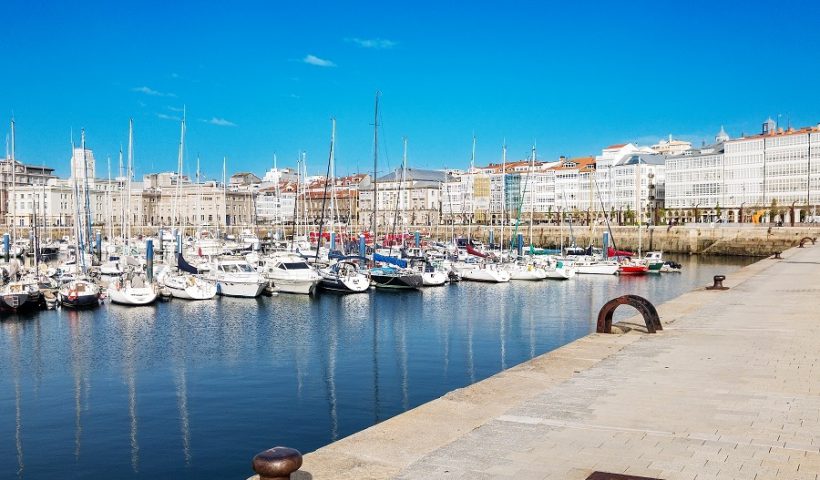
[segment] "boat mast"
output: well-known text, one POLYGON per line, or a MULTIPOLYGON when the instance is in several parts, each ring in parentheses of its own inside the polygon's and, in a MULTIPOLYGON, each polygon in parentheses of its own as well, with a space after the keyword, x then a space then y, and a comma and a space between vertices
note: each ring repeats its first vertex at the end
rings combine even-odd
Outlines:
POLYGON ((83 251, 82 233, 79 194, 79 184, 77 176, 77 172, 75 154, 75 145, 72 138, 71 144, 72 158, 72 178, 74 198, 74 227, 76 255, 75 264, 82 267, 82 273, 85 273, 85 265, 83 251))
MULTIPOLYGON (((472 145, 470 166, 469 173, 470 175, 465 178, 470 178, 471 185, 470 200, 470 216, 468 226, 468 242, 472 244, 472 225, 475 213, 475 202, 474 185, 475 181, 474 174, 475 157, 476 139, 475 135, 472 136, 472 145)), ((464 202, 462 202, 462 212, 464 212, 464 202)))
POLYGON ((226 171, 226 156, 223 156, 222 180, 223 186, 223 203, 224 209, 225 227, 225 231, 226 237, 228 234, 228 217, 227 194, 226 171))
POLYGON ((500 250, 503 255, 504 247, 504 233, 506 226, 505 218, 506 208, 506 161, 507 151, 506 140, 504 140, 502 147, 502 154, 501 199, 501 221, 500 244, 500 250))
POLYGON ((124 191, 124 186, 119 185, 119 181, 124 181, 123 170, 123 154, 122 145, 120 145, 119 154, 119 172, 118 181, 119 199, 121 218, 120 233, 120 237, 124 239, 124 232, 123 228, 125 220, 124 191))
POLYGON ((196 201, 196 216, 200 218, 196 218, 197 224, 197 238, 199 238, 199 233, 201 229, 202 210, 201 209, 201 197, 200 162, 200 158, 197 154, 196 173, 197 194, 196 201))
POLYGON ((373 211, 372 226, 374 249, 376 244, 377 228, 377 216, 378 212, 377 201, 377 196, 378 192, 377 181, 378 151, 378 125, 379 103, 380 92, 377 89, 375 96, 374 127, 374 157, 373 180, 373 204, 372 213, 373 211))
POLYGON ((11 224, 11 241, 13 242, 16 236, 16 199, 15 195, 16 173, 16 140, 15 121, 13 116, 10 123, 11 135, 11 179, 12 177, 11 186, 11 224))
POLYGON ((92 218, 93 220, 90 203, 90 197, 88 177, 88 168, 87 161, 84 128, 81 131, 81 146, 83 154, 83 164, 84 174, 83 184, 86 219, 86 223, 87 235, 86 240, 89 252, 91 252, 92 240, 92 218))
POLYGON ((129 119, 129 128, 128 151, 127 167, 126 190, 126 199, 125 222, 126 229, 125 232, 125 243, 127 245, 131 237, 131 228, 132 224, 131 217, 131 184, 133 173, 133 119, 129 119))
POLYGON ((403 167, 400 187, 400 191, 402 227, 402 247, 405 247, 405 241, 407 230, 407 218, 406 211, 408 204, 411 204, 409 197, 412 195, 409 190, 405 191, 405 184, 407 176, 407 137, 404 137, 403 142, 403 167), (408 197, 405 203, 405 195, 408 197))
MULTIPOLYGON (((531 248, 533 245, 533 227, 534 205, 534 188, 530 193, 530 210, 529 233, 529 241, 531 248)), ((531 159, 530 170, 529 174, 531 178, 534 176, 535 161, 536 155, 536 147, 534 143, 531 152, 531 159)))
MULTIPOLYGON (((330 226, 329 231, 333 234, 335 225, 334 218, 336 205, 335 200, 335 143, 336 119, 332 117, 332 125, 331 140, 329 164, 330 182, 330 226)), ((317 253, 318 255, 318 248, 317 253)))
MULTIPOLYGON (((177 206, 180 200, 180 196, 183 170, 184 139, 186 127, 186 115, 185 108, 183 105, 183 114, 180 127, 180 139, 178 149, 178 157, 177 174, 174 200, 172 209, 171 230, 176 239, 175 227, 177 226, 177 215, 178 213, 177 206)), ((159 242, 163 242, 161 238, 159 242)))
POLYGON ((106 190, 106 203, 108 206, 108 217, 107 221, 108 227, 108 239, 110 242, 113 238, 113 209, 111 209, 112 199, 111 186, 112 188, 111 173, 111 159, 109 154, 107 157, 107 164, 108 182, 106 190))

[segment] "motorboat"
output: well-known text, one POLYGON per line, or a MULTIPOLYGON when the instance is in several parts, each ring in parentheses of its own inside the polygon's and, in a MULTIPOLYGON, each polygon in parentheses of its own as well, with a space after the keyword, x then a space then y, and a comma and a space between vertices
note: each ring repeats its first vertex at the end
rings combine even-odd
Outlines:
POLYGON ((307 262, 304 258, 294 254, 282 253, 284 254, 276 254, 271 258, 266 259, 261 268, 262 276, 267 280, 272 281, 275 291, 287 293, 306 294, 312 294, 322 278, 320 274, 312 267, 307 262))
POLYGON ((129 278, 121 278, 117 279, 110 284, 107 292, 108 296, 113 303, 124 305, 139 306, 152 304, 156 299, 158 292, 154 285, 148 282, 140 275, 134 275, 129 278))
POLYGON ((95 307, 99 305, 100 289, 95 283, 87 279, 82 278, 69 281, 61 286, 58 292, 60 302, 63 306, 71 308, 82 308, 95 307))
POLYGON ((318 270, 321 277, 319 285, 322 289, 339 293, 357 293, 366 292, 370 285, 370 279, 360 268, 356 261, 348 259, 343 259, 329 267, 318 270))
POLYGON ((267 286, 268 282, 244 259, 226 259, 217 261, 209 273, 209 279, 215 280, 217 289, 217 294, 224 296, 228 296, 254 298, 259 296, 267 286))
POLYGON ((196 275, 183 272, 166 274, 163 278, 162 283, 170 292, 172 297, 189 300, 204 300, 211 299, 216 295, 217 291, 216 284, 196 275))
POLYGON ((646 265, 641 263, 629 262, 620 265, 618 271, 618 275, 644 275, 649 271, 649 267, 646 265))
POLYGON ((243 230, 239 237, 239 244, 244 247, 255 251, 260 249, 260 241, 257 235, 250 230, 245 229, 247 230, 243 230))
POLYGON ((663 254, 659 251, 651 251, 646 253, 642 263, 648 267, 648 273, 661 273, 664 265, 663 254))

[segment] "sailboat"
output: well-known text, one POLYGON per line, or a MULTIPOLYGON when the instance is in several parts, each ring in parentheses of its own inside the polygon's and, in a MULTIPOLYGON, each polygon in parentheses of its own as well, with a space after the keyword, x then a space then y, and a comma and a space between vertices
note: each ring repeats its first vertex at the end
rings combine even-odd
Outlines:
POLYGON ((109 297, 113 303, 124 305, 139 306, 152 304, 156 299, 158 294, 156 286, 146 280, 142 274, 133 274, 128 278, 120 278, 111 283, 107 291, 109 297))
MULTIPOLYGON (((61 304, 66 307, 75 308, 93 307, 99 305, 100 289, 95 283, 86 277, 87 271, 87 261, 83 234, 82 217, 79 198, 80 192, 75 165, 72 160, 72 171, 75 206, 74 228, 75 233, 77 257, 76 261, 82 275, 66 283, 58 291, 58 297, 61 304)), ((83 167, 87 177, 85 134, 83 129, 81 139, 81 147, 83 154, 83 167)), ((85 190, 86 200, 85 204, 86 208, 87 221, 91 219, 90 210, 90 203, 87 198, 88 190, 86 186, 85 190)), ((72 159, 74 154, 74 148, 72 143, 72 159)))
MULTIPOLYGON (((199 270, 189 264, 184 260, 181 245, 176 254, 177 270, 169 272, 159 277, 159 281, 170 293, 172 297, 187 300, 205 300, 214 298, 217 293, 217 287, 215 283, 198 276, 199 270)), ((200 256, 205 255, 209 256, 221 253, 221 247, 215 239, 209 238, 210 232, 203 230, 198 230, 194 245, 197 252, 200 256)), ((175 205, 179 202, 184 155, 184 142, 186 129, 185 124, 185 111, 183 107, 183 116, 181 124, 178 158, 177 183, 175 193, 175 205)), ((197 159, 197 189, 200 189, 199 157, 197 159)), ((176 215, 172 215, 172 223, 176 221, 176 215)), ((198 216, 200 211, 198 204, 196 210, 198 216)))
MULTIPOLYGON (((372 282, 377 288, 398 289, 420 289, 423 285, 423 279, 421 274, 409 269, 406 261, 389 255, 376 254, 377 222, 374 217, 374 246, 373 261, 381 264, 370 269, 370 277, 372 282)), ((378 123, 379 115, 378 110, 380 93, 377 91, 375 100, 374 131, 374 171, 373 175, 374 193, 373 201, 375 215, 377 200, 377 176, 378 154, 378 123)), ((398 210, 398 201, 396 206, 398 210)))

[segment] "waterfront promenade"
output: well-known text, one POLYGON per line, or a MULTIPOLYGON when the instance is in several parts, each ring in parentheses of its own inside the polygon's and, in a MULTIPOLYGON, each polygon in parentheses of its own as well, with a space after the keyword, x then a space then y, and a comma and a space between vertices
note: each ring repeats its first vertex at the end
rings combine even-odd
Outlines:
POLYGON ((459 390, 306 455, 302 470, 291 478, 306 479, 586 479, 594 470, 669 479, 817 479, 820 471, 820 333, 820 246, 785 251, 782 260, 764 259, 737 272, 725 281, 726 291, 697 290, 657 306, 665 329, 654 336, 635 330, 623 335, 591 335, 468 387, 459 390))

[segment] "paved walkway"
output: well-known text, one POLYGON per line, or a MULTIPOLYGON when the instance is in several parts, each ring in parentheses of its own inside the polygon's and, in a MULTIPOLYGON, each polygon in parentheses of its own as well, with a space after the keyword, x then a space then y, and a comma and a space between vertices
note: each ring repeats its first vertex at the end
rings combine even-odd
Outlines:
POLYGON ((633 331, 624 335, 593 335, 436 400, 307 455, 302 471, 291 478, 338 479, 584 479, 595 470, 669 479, 820 479, 820 267, 820 245, 786 252, 783 260, 763 260, 734 274, 725 283, 730 291, 693 291, 658 307, 665 330, 653 336, 633 331))

